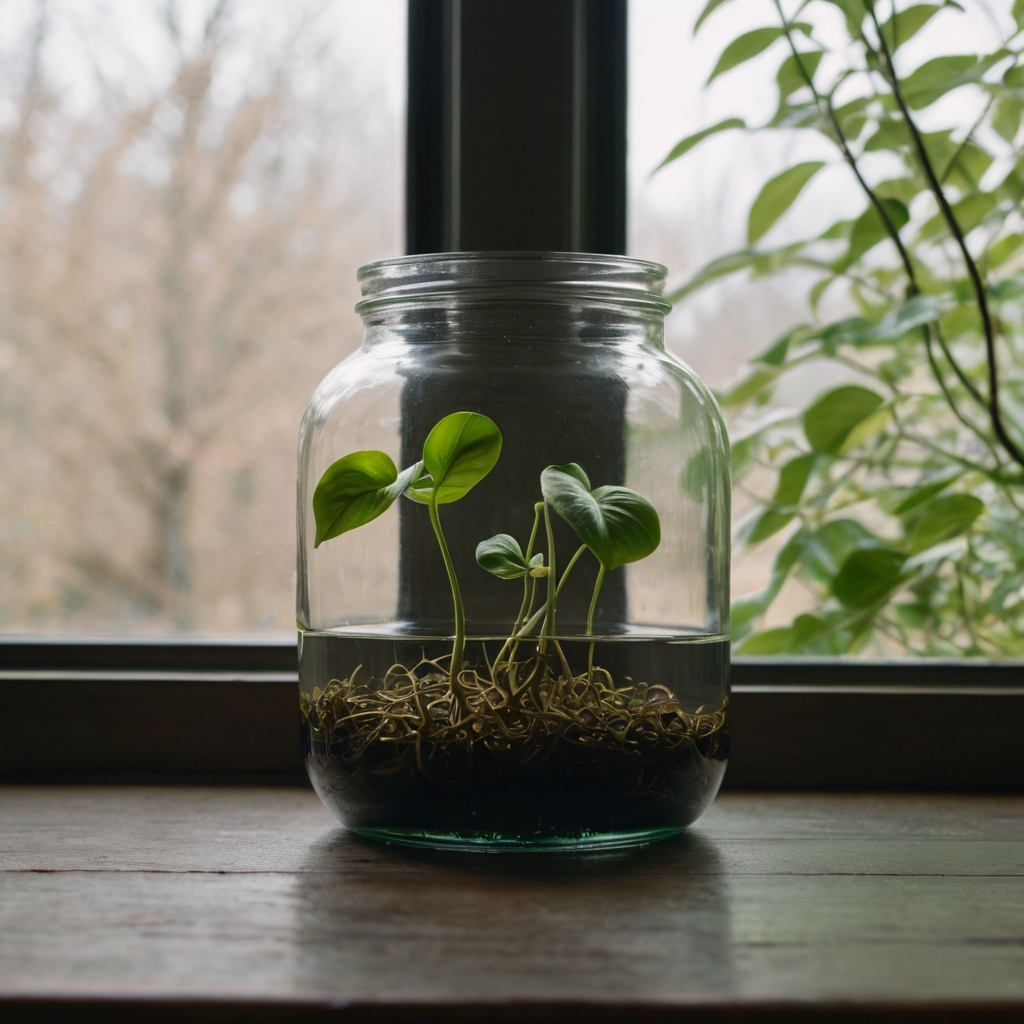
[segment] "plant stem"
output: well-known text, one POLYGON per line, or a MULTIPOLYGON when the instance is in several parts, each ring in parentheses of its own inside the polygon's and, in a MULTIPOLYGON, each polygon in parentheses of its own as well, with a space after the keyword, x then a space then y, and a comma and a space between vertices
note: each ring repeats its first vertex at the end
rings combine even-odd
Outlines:
POLYGON ((988 390, 987 405, 994 432, 1005 450, 1015 462, 1024 466, 1024 452, 1008 434, 1002 415, 1000 403, 997 355, 995 348, 995 330, 988 304, 987 293, 976 262, 967 246, 965 237, 947 199, 925 148, 922 136, 905 102, 889 49, 875 12, 873 0, 866 0, 865 4, 879 37, 880 54, 886 78, 903 117, 919 161, 948 228, 960 250, 975 296, 982 324, 988 368, 988 390))
MULTIPOLYGON (((601 563, 595 584, 588 614, 587 625, 587 636, 593 636, 593 622, 599 595, 603 582, 606 571, 605 564, 601 563)), ((588 681, 592 680, 595 645, 591 640, 588 655, 588 681)))
POLYGON ((465 611, 452 560, 440 523, 437 505, 437 493, 436 488, 431 496, 429 506, 430 520, 441 550, 453 596, 455 628, 450 674, 453 690, 463 712, 468 710, 465 705, 459 679, 463 665, 465 642, 465 611))
POLYGON ((528 614, 528 604, 530 603, 531 591, 531 580, 535 586, 536 579, 531 576, 529 567, 537 534, 539 527, 540 517, 544 504, 540 502, 535 504, 535 517, 525 554, 525 561, 527 568, 524 574, 524 587, 523 600, 513 628, 513 634, 517 633, 523 622, 524 616, 528 614))
POLYGON ((555 630, 556 580, 556 556, 549 505, 545 500, 543 507, 548 553, 548 565, 546 614, 544 620, 539 648, 539 653, 544 655, 546 648, 546 638, 553 635, 555 630))

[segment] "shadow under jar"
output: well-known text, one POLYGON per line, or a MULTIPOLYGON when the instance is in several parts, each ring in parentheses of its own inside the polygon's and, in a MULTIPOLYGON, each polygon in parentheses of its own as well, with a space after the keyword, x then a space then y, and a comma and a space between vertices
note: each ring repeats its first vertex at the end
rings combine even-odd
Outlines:
POLYGON ((729 455, 725 425, 713 397, 694 372, 663 348, 663 266, 620 257, 553 253, 456 253, 385 260, 361 269, 363 347, 331 371, 312 396, 299 439, 297 604, 302 734, 308 772, 323 802, 348 829, 394 842, 465 849, 597 849, 640 844, 678 832, 697 818, 718 792, 728 754, 729 455))

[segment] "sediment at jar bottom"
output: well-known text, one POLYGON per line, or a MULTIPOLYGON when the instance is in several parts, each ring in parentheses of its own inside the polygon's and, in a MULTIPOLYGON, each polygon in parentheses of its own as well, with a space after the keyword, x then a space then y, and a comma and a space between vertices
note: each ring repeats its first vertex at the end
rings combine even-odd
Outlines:
MULTIPOLYGON (((485 834, 524 842, 686 827, 711 803, 724 773, 729 744, 726 680, 706 678, 708 669, 721 664, 720 651, 668 650, 673 686, 613 676, 596 658, 593 667, 576 672, 559 643, 505 666, 484 665, 463 670, 454 688, 443 656, 394 662, 381 671, 381 640, 359 641, 370 667, 324 677, 325 649, 308 661, 319 665, 320 686, 307 672, 301 672, 303 740, 309 773, 318 793, 339 820, 351 828, 421 830, 425 833, 485 834), (683 683, 720 698, 710 704, 685 707, 677 691, 683 683)), ((665 661, 665 652, 641 655, 641 645, 609 659, 620 670, 631 663, 652 667, 665 661)), ((325 653, 342 653, 333 643, 325 653)))

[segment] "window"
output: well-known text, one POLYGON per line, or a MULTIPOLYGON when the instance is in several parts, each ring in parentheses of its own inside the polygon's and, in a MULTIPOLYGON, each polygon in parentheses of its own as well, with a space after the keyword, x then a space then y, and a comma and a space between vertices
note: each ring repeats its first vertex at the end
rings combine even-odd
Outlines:
POLYGON ((355 268, 400 250, 406 5, 400 0, 226 4, 202 0, 123 4, 98 0, 27 1, 6 7, 0 38, 0 356, 0 633, 294 635, 294 448, 300 416, 314 384, 361 338, 355 268))
MULTIPOLYGON (((171 6, 181 17, 161 20, 154 7, 64 2, 20 5, 2 28, 1 158, 8 166, 0 210, 0 429, 3 435, 0 631, 28 633, 247 634, 249 642, 1 642, 0 774, 18 777, 289 777, 293 773, 292 442, 310 388, 358 337, 352 271, 368 259, 401 251, 402 129, 405 3, 379 0, 310 6, 249 4, 210 22, 212 3, 171 6), (215 709, 228 698, 243 716, 227 740, 215 709)), ((478 144, 462 129, 491 102, 498 136, 538 128, 508 88, 489 95, 466 82, 488 70, 487 50, 544 21, 548 79, 548 169, 568 216, 542 223, 544 247, 613 250, 625 240, 625 4, 620 0, 410 0, 407 218, 412 248, 425 252, 468 237, 466 211, 488 199, 486 151, 469 180, 451 172, 457 146, 478 144), (452 62, 454 25, 475 48, 475 62, 452 62)), ((1024 759, 1015 740, 1024 708, 1017 664, 912 663, 894 666, 810 659, 741 659, 735 667, 735 780, 747 785, 1020 785, 1024 759), (987 739, 985 758, 949 757, 976 734, 987 739)), ((656 106, 676 87, 667 71, 690 66, 679 54, 689 29, 674 3, 644 0, 631 8, 631 249, 667 261, 680 276, 742 225, 734 209, 701 203, 684 219, 670 204, 688 179, 646 176, 661 156, 665 126, 656 106)), ((792 314, 786 295, 763 289, 766 304, 722 303, 741 340, 792 314)), ((503 208, 516 231, 535 179, 504 168, 503 208)), ((715 384, 749 350, 685 352, 715 384)), ((707 306, 677 328, 703 338, 707 306)), ((668 143, 700 122, 672 124, 668 143)), ((696 174, 716 178, 715 165, 706 161, 696 174)))

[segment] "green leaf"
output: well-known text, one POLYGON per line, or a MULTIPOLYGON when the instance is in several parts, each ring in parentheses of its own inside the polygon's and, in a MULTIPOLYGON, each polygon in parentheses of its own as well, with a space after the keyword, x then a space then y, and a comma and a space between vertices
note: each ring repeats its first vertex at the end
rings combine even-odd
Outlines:
POLYGON ((808 530, 801 525, 790 536, 776 554, 768 584, 762 590, 734 599, 731 608, 731 616, 734 629, 741 631, 763 615, 782 587, 804 552, 809 538, 808 530))
POLYGON ((723 120, 707 128, 703 129, 684 138, 676 144, 654 170, 655 172, 660 169, 678 159, 706 138, 723 131, 738 128, 746 128, 746 122, 739 118, 733 117, 723 120))
POLYGON ((757 368, 740 381, 726 392, 716 394, 716 399, 722 407, 730 407, 744 404, 774 382, 778 375, 777 371, 772 368, 757 368))
POLYGON ((707 81, 709 83, 722 74, 760 54, 785 34, 781 27, 766 27, 750 31, 738 37, 726 46, 707 81))
POLYGON ((766 183, 751 207, 748 220, 748 243, 752 245, 761 238, 778 219, 792 204, 809 181, 824 165, 824 161, 811 161, 798 164, 784 171, 766 183))
POLYGON ((667 300, 674 303, 691 294, 715 279, 753 267, 760 255, 752 250, 742 250, 727 254, 708 263, 685 284, 668 295, 667 300))
POLYGON ((445 417, 430 432, 423 446, 423 466, 432 479, 438 504, 451 503, 463 497, 492 470, 500 455, 502 443, 501 433, 495 423, 486 416, 471 412, 457 412, 445 417))
POLYGON ((832 593, 843 605, 853 608, 865 608, 881 600, 898 587, 902 579, 902 567, 907 558, 904 553, 886 548, 857 549, 849 555, 833 582, 832 593))
POLYGON ((937 13, 943 8, 939 5, 921 4, 916 5, 894 14, 891 18, 882 25, 882 35, 891 54, 910 39, 937 13))
POLYGON ((719 7, 729 0, 708 0, 705 6, 702 10, 695 23, 692 34, 696 35, 701 26, 708 17, 719 7))
POLYGON ((903 81, 903 92, 906 103, 913 110, 923 109, 954 89, 979 81, 994 61, 989 57, 983 60, 971 55, 949 55, 932 59, 919 67, 903 81))
POLYGON ((989 269, 999 266, 1020 250, 1024 243, 1024 234, 1018 233, 1012 233, 995 242, 987 252, 986 263, 989 269))
POLYGON ((922 505, 946 488, 962 475, 963 470, 959 470, 948 477, 913 487, 898 487, 876 493, 876 502, 882 510, 896 516, 903 516, 918 509, 922 505))
POLYGON ((660 524, 657 512, 649 502, 635 491, 621 486, 603 486, 591 491, 587 475, 576 463, 562 466, 549 466, 541 473, 541 488, 544 498, 593 552, 606 570, 645 558, 657 548, 660 542, 660 524))
POLYGON ((944 541, 951 539, 967 531, 985 508, 984 502, 972 495, 959 493, 938 498, 930 503, 911 529, 908 540, 911 553, 916 554, 944 541))
POLYGON ((382 451, 356 451, 336 461, 323 474, 314 491, 312 504, 316 526, 315 547, 332 538, 370 522, 384 512, 403 492, 422 467, 419 462, 399 475, 392 459, 382 451))
MULTIPOLYGON (((876 207, 872 204, 855 222, 851 231, 849 247, 846 254, 836 263, 836 270, 845 269, 880 242, 891 237, 887 226, 882 219, 876 207)), ((883 199, 879 202, 885 210, 893 227, 898 231, 909 222, 909 212, 905 204, 895 199, 883 199)))
POLYGON ((862 38, 862 27, 866 12, 864 0, 828 0, 843 12, 846 20, 848 33, 854 40, 862 38))
POLYGON ((1012 144, 1019 130, 1024 105, 1019 98, 1011 96, 1002 98, 996 106, 991 121, 993 129, 1006 141, 1012 144))
POLYGON ((530 568, 539 568, 543 563, 543 553, 538 553, 532 556, 528 565, 519 543, 509 534, 499 534, 478 544, 476 551, 476 560, 480 566, 497 577, 504 579, 515 579, 523 577, 530 568))
POLYGON ((769 655, 781 653, 788 649, 793 639, 793 627, 779 627, 752 634, 742 644, 739 649, 739 653, 746 655, 769 655))
POLYGON ((808 539, 801 556, 802 568, 810 578, 822 586, 830 586, 831 582, 850 553, 855 550, 880 546, 880 541, 861 524, 853 519, 842 518, 829 521, 817 529, 808 539))
MULTIPOLYGON (((990 193, 976 193, 952 205, 953 214, 961 232, 965 235, 980 225, 985 218, 996 206, 996 196, 990 193)), ((922 239, 933 239, 947 232, 947 221, 941 212, 932 217, 921 228, 918 236, 922 239)))
POLYGON ((782 466, 773 500, 775 505, 795 505, 800 499, 812 472, 816 457, 815 453, 808 453, 796 457, 790 460, 782 466))
POLYGON ((799 53, 799 62, 797 56, 792 54, 784 60, 778 71, 776 78, 780 94, 780 104, 799 89, 807 86, 807 78, 812 79, 824 53, 818 49, 799 53))
POLYGON ((883 398, 875 392, 861 386, 849 385, 832 390, 821 397, 804 413, 803 420, 805 435, 812 448, 822 453, 835 454, 839 452, 847 438, 856 426, 873 414, 883 402, 883 398))

